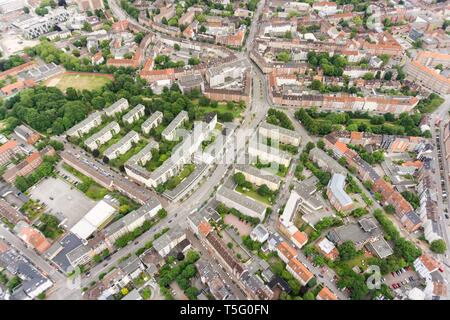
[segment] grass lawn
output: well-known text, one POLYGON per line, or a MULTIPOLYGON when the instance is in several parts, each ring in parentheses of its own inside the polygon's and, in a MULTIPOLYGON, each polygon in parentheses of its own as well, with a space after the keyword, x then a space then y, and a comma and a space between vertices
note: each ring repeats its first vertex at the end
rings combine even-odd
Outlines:
POLYGON ((118 134, 114 135, 113 138, 101 146, 99 147, 99 151, 103 156, 103 154, 109 147, 118 142, 126 135, 126 132, 125 132, 121 130, 118 134))
POLYGON ((187 177, 195 170, 195 165, 193 164, 186 164, 178 175, 171 178, 165 183, 165 185, 168 190, 172 190, 177 186, 187 177))
POLYGON ((130 158, 134 155, 136 154, 148 144, 148 141, 142 140, 140 140, 137 144, 125 153, 114 159, 109 162, 110 165, 118 168, 122 165, 130 158))
POLYGON ((235 190, 251 198, 264 204, 269 206, 272 204, 271 199, 267 196, 261 196, 258 192, 254 190, 250 190, 241 186, 237 186, 235 190))
POLYGON ((51 87, 56 87, 64 92, 67 88, 71 87, 78 90, 96 90, 102 87, 106 84, 112 81, 108 78, 103 76, 99 76, 90 74, 83 75, 79 74, 62 74, 62 75, 54 77, 46 81, 44 85, 51 87))
POLYGON ((84 175, 65 163, 63 163, 63 168, 77 177, 83 182, 76 185, 77 188, 81 191, 88 197, 93 200, 97 201, 103 199, 105 195, 109 193, 107 189, 101 186, 94 181, 88 177, 84 175))
POLYGON ((244 109, 239 107, 236 103, 236 107, 232 109, 229 109, 226 104, 227 103, 219 103, 217 107, 216 108, 209 106, 207 107, 199 106, 200 111, 204 114, 211 112, 222 113, 228 113, 228 112, 232 113, 235 118, 239 118, 241 114, 244 109))
POLYGON ((140 293, 143 299, 145 300, 149 300, 151 296, 151 289, 149 287, 145 287, 141 292, 142 293, 140 293))
POLYGON ((175 146, 180 142, 178 141, 171 141, 161 140, 159 143, 159 150, 153 154, 152 158, 147 162, 145 166, 148 171, 151 172, 163 164, 163 162, 167 160, 171 155, 171 152, 175 146))
POLYGON ((368 258, 363 254, 360 255, 352 259, 345 262, 346 265, 351 268, 358 266, 361 270, 365 270, 368 266, 367 264, 367 260, 368 258))

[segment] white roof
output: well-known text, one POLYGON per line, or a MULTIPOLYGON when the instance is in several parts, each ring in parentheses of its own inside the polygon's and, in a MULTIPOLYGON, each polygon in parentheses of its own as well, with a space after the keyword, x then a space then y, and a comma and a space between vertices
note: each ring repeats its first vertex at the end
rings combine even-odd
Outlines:
POLYGON ((295 212, 296 206, 297 208, 297 203, 300 198, 300 197, 296 191, 292 190, 289 198, 285 206, 283 213, 280 218, 281 223, 285 226, 288 227, 291 223, 291 221, 295 212))
POLYGON ((77 224, 72 227, 71 232, 78 236, 82 239, 86 239, 93 233, 115 213, 116 209, 106 201, 102 200, 96 204, 77 224))
POLYGON ((335 248, 335 245, 330 241, 326 238, 323 239, 323 240, 318 243, 318 245, 322 251, 328 254, 335 248))

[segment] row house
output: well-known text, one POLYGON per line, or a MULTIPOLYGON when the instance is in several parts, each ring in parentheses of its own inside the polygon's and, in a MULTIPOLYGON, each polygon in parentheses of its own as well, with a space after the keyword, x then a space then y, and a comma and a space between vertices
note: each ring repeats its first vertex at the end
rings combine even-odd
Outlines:
POLYGON ((85 145, 90 151, 97 149, 102 145, 109 141, 112 137, 120 132, 120 128, 119 124, 115 121, 112 122, 108 124, 98 132, 94 134, 85 141, 85 145))
POLYGON ((108 158, 110 160, 114 159, 125 153, 133 147, 133 144, 135 144, 139 142, 140 138, 138 133, 134 131, 130 131, 118 142, 109 147, 104 153, 104 156, 108 158))

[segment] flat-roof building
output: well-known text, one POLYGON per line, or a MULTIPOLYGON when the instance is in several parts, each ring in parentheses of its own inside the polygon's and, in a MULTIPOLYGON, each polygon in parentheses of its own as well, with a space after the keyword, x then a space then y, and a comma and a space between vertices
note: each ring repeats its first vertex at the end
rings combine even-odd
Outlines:
POLYGON ((121 98, 110 106, 108 108, 104 109, 105 114, 108 116, 113 116, 117 113, 123 112, 124 111, 129 108, 129 104, 127 99, 123 98, 121 98))
POLYGON ((144 134, 148 134, 152 128, 155 128, 162 122, 163 118, 163 113, 159 111, 156 111, 146 120, 144 122, 141 126, 142 131, 144 134))
POLYGON ((222 203, 228 207, 233 208, 241 212, 242 214, 256 218, 263 222, 265 216, 266 208, 265 206, 259 203, 254 200, 239 193, 224 186, 222 186, 217 190, 216 195, 216 200, 222 203))
POLYGON ((175 139, 175 137, 176 129, 181 126, 184 122, 189 120, 188 113, 184 110, 178 114, 166 128, 162 131, 161 136, 165 139, 171 141, 175 139))
POLYGON ((119 124, 115 121, 112 122, 108 124, 98 132, 94 134, 87 139, 85 141, 85 145, 90 151, 97 149, 102 145, 111 139, 115 135, 119 133, 120 129, 120 128, 119 124))
POLYGON ((300 142, 300 135, 295 131, 291 130, 271 124, 267 122, 262 122, 259 128, 258 132, 261 136, 275 140, 285 144, 289 144, 295 146, 299 146, 300 142))
POLYGON ((95 113, 90 114, 87 118, 75 125, 69 129, 68 129, 66 134, 71 137, 75 137, 79 138, 83 136, 83 134, 87 133, 88 132, 93 128, 101 124, 102 120, 102 113, 98 111, 93 112, 95 113))
POLYGON ((114 159, 125 153, 132 148, 134 144, 138 142, 140 138, 138 133, 132 130, 132 131, 128 132, 120 141, 116 143, 111 146, 106 150, 105 149, 104 156, 106 157, 110 160, 114 159))
POLYGON ((131 124, 133 123, 145 115, 145 108, 142 104, 138 104, 131 110, 122 117, 122 121, 126 123, 131 124))
POLYGON ((353 201, 351 197, 347 193, 345 190, 345 184, 346 176, 336 173, 335 173, 330 180, 327 187, 327 195, 330 202, 338 211, 350 211, 353 207, 353 201))

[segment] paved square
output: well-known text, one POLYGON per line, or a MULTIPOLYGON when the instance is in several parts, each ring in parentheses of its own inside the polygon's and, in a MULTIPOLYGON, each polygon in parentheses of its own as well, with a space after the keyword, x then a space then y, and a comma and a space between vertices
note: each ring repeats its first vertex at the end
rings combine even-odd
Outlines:
POLYGON ((57 216, 60 220, 67 219, 63 225, 69 229, 79 221, 91 208, 95 206, 96 202, 88 198, 80 191, 74 187, 62 180, 57 178, 50 177, 40 182, 34 189, 29 192, 32 199, 41 201, 43 203, 47 206, 49 212, 57 216))

